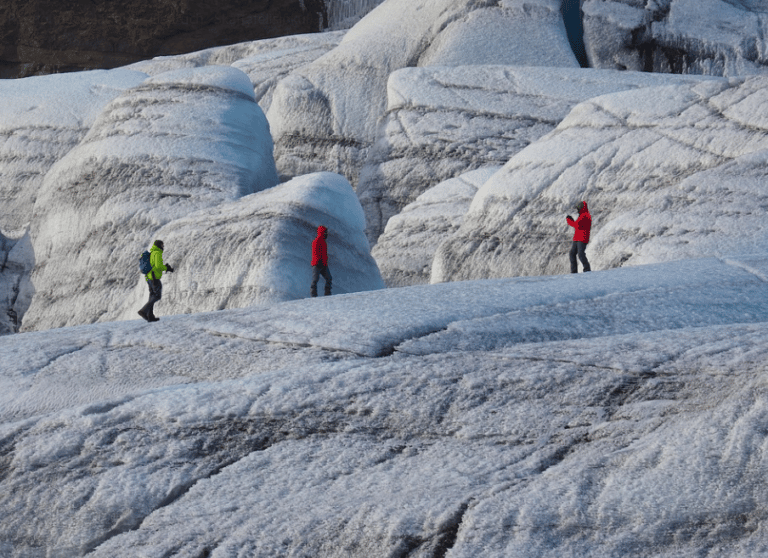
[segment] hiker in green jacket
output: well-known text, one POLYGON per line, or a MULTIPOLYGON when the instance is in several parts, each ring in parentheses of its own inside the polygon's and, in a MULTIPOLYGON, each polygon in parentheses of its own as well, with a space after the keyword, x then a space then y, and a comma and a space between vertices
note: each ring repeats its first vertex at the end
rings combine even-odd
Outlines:
POLYGON ((160 240, 156 240, 150 250, 150 263, 153 269, 146 275, 146 279, 149 289, 149 299, 146 305, 137 312, 142 318, 149 322, 154 322, 160 320, 154 314, 153 310, 154 304, 162 298, 162 285, 161 280, 162 274, 165 270, 173 274, 174 270, 170 264, 163 264, 163 255, 164 243, 160 240))

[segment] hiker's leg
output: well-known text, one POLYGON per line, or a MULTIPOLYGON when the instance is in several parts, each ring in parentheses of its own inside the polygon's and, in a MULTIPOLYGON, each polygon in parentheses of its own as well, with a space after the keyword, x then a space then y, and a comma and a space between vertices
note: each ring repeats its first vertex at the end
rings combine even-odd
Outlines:
POLYGON ((154 304, 153 295, 153 289, 150 281, 147 281, 147 283, 149 294, 148 302, 138 311, 139 315, 145 319, 146 319, 151 315, 147 312, 151 312, 152 305, 154 304))
POLYGON ((589 262, 586 256, 585 251, 587 243, 582 242, 578 242, 578 257, 582 264, 584 272, 588 272, 592 270, 591 269, 589 262))
POLYGON ((576 241, 574 241, 570 250, 569 256, 570 260, 570 269, 571 273, 577 273, 578 269, 577 268, 577 261, 576 257, 577 257, 578 246, 576 241))
POLYGON ((325 287, 324 296, 331 296, 332 282, 332 278, 328 266, 323 266, 323 276, 325 280, 325 287))
POLYGON ((319 280, 320 272, 320 266, 313 266, 313 274, 310 292, 311 297, 317 297, 317 284, 319 280))
POLYGON ((146 313, 150 318, 154 316, 154 304, 159 301, 162 297, 162 285, 161 280, 155 279, 150 281, 149 280, 150 290, 150 295, 147 307, 146 313))

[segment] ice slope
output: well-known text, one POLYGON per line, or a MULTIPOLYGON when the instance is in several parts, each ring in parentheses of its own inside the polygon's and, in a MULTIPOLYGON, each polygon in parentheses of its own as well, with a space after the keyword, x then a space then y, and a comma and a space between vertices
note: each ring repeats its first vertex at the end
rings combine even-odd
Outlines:
POLYGON ((247 74, 253 85, 255 97, 264 112, 269 109, 273 91, 279 81, 294 70, 313 61, 337 46, 346 31, 330 32, 289 36, 262 40, 208 49, 183 55, 159 57, 127 66, 126 68, 140 71, 152 76, 174 70, 214 65, 231 65, 247 74))
POLYGON ((402 211, 388 220, 386 228, 373 250, 372 254, 388 287, 398 287, 429 283, 433 256, 442 241, 458 229, 478 189, 501 167, 497 166, 488 166, 462 174, 456 178, 447 180, 421 194, 414 202, 404 207, 402 211))
MULTIPOLYGON (((165 225, 155 235, 165 242, 164 259, 176 269, 172 275, 165 275, 163 298, 156 306, 156 316, 186 313, 195 313, 291 300, 309 297, 312 276, 311 245, 320 224, 328 229, 328 254, 334 295, 383 288, 384 284, 364 233, 364 217, 354 190, 344 177, 330 173, 317 173, 296 178, 289 182, 236 200, 192 213, 165 225)), ((146 282, 135 273, 136 286, 119 316, 123 319, 135 319, 137 310, 143 306, 149 296, 146 282)), ((318 292, 323 293, 324 278, 318 292)))
POLYGON ((700 81, 699 77, 569 68, 492 66, 464 66, 447 68, 408 68, 392 73, 387 88, 387 110, 374 145, 362 170, 357 190, 366 214, 369 240, 375 245, 390 218, 430 187, 467 171, 487 165, 504 165, 521 150, 553 130, 568 114, 574 106, 591 98, 609 93, 700 81))
POLYGON ((276 185, 278 180, 272 156, 272 144, 266 119, 255 101, 251 83, 245 74, 231 67, 213 66, 162 73, 123 93, 104 108, 84 139, 47 173, 35 203, 31 231, 35 261, 32 282, 36 291, 22 326, 26 331, 113 319, 135 284, 135 260, 161 226, 200 208, 210 207, 276 185))
POLYGON ((0 337, 0 548, 8 558, 47 556, 328 556, 564 557, 611 556, 697 557, 704 555, 751 557, 767 553, 765 461, 768 258, 762 256, 690 260, 571 276, 518 278, 409 287, 172 318, 151 325, 140 321, 92 325, 0 337))
POLYGON ((598 97, 576 106, 554 131, 517 154, 478 191, 459 230, 441 245, 434 258, 431 281, 436 282, 462 279, 563 273, 568 271, 568 252, 573 231, 564 220, 577 200, 588 200, 593 219, 592 234, 587 251, 593 270, 693 257, 762 251, 766 243, 766 160, 768 156, 767 77, 751 77, 632 91, 598 97))
POLYGON ((14 231, 26 228, 31 218, 33 205, 37 197, 45 175, 54 164, 79 143, 95 120, 103 107, 126 90, 140 84, 147 76, 140 72, 119 69, 110 71, 94 71, 36 77, 19 80, 0 80, 0 202, 0 231, 14 231))
POLYGON ((768 73, 768 43, 765 38, 768 27, 768 5, 761 0, 651 0, 647 2, 632 0, 583 0, 581 4, 586 52, 591 67, 724 76, 733 76, 768 73))
POLYGON ((377 137, 378 124, 386 109, 386 85, 391 72, 406 67, 439 64, 515 64, 542 65, 548 63, 563 67, 579 66, 568 44, 562 18, 558 18, 560 0, 507 0, 489 5, 468 0, 388 0, 377 7, 346 33, 338 47, 304 67, 296 70, 277 85, 267 114, 275 141, 275 160, 281 175, 294 176, 318 170, 338 172, 355 184, 370 147, 377 137))

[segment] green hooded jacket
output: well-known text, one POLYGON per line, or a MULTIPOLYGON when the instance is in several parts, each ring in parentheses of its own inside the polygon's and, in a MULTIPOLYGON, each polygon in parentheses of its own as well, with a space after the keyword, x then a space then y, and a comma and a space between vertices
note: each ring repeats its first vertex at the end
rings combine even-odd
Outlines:
POLYGON ((150 252, 150 263, 152 267, 152 271, 145 276, 148 281, 154 278, 159 280, 162 276, 162 273, 168 269, 164 264, 162 257, 163 251, 157 245, 152 245, 150 252))

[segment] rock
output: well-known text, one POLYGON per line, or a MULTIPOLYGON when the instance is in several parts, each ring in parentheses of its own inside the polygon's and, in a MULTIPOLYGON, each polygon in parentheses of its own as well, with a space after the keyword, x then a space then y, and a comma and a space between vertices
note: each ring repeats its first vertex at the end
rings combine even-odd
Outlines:
POLYGON ((9 0, 0 6, 0 78, 13 78, 39 74, 102 68, 112 68, 156 56, 186 53, 210 47, 279 36, 318 32, 328 24, 326 0, 280 0, 251 2, 243 0, 229 0, 213 3, 196 0, 129 0, 125 2, 71 3, 65 6, 53 0, 9 0))
POLYGON ((398 214, 389 219, 385 231, 374 248, 372 253, 388 287, 398 287, 429 283, 433 256, 441 242, 454 233, 459 227, 479 187, 502 167, 490 166, 466 173, 456 178, 447 180, 421 194, 414 202, 408 205, 398 214))
MULTIPOLYGON (((365 237, 363 213, 353 189, 343 177, 329 173, 318 173, 296 178, 289 182, 236 200, 192 213, 165 225, 155 234, 165 242, 164 260, 173 264, 175 273, 163 276, 164 289, 163 298, 156 306, 156 315, 194 313, 308 298, 312 276, 311 247, 319 224, 329 228, 328 253, 334 295, 384 288, 384 284, 365 237)), ((136 319, 136 312, 146 301, 148 294, 146 281, 140 279, 121 317, 125 319, 136 319)), ((319 291, 322 296, 324 282, 321 278, 319 291)))
POLYGON ((587 253, 593 270, 703 256, 736 254, 756 251, 767 242, 763 211, 768 205, 764 190, 768 141, 766 112, 768 77, 731 80, 721 79, 606 95, 577 106, 554 132, 523 150, 479 190, 458 232, 438 248, 433 267, 432 282, 476 278, 567 273, 572 230, 564 221, 576 200, 588 199, 594 223, 587 253))
POLYGON ((126 90, 143 82, 147 76, 139 71, 113 70, 36 77, 19 80, 0 80, 0 96, 4 100, 0 105, 0 230, 15 231, 27 226, 32 216, 33 207, 45 175, 52 166, 80 142, 96 119, 103 107, 126 90))
POLYGON ((764 2, 753 0, 653 0, 646 2, 634 0, 584 0, 582 5, 585 46, 590 66, 597 68, 610 68, 654 72, 732 76, 768 73, 768 43, 765 38, 768 27, 768 7, 764 2))
POLYGON ((378 141, 374 144, 361 174, 357 191, 366 214, 368 240, 374 245, 390 219, 430 187, 473 169, 488 165, 502 165, 532 142, 552 131, 576 104, 596 96, 623 90, 695 81, 700 78, 571 68, 487 66, 467 66, 452 68, 408 68, 393 73, 388 84, 388 105, 378 141))
POLYGON ((275 158, 280 174, 287 176, 295 176, 319 170, 327 170, 343 174, 354 185, 380 128, 379 121, 386 111, 386 84, 391 73, 405 67, 438 64, 552 64, 578 67, 568 43, 560 12, 560 0, 533 0, 524 3, 514 2, 486 8, 470 0, 389 0, 372 11, 348 32, 337 48, 282 80, 275 91, 268 115, 275 142, 275 158), (530 36, 541 37, 541 41, 530 43, 530 36), (515 34, 522 28, 526 28, 526 34, 515 34))
POLYGON ((112 319, 136 284, 137 257, 161 226, 195 210, 216 205, 276 185, 277 179, 267 121, 253 98, 252 86, 246 75, 231 67, 216 66, 165 73, 148 79, 142 86, 129 90, 106 106, 85 138, 48 172, 35 205, 31 232, 36 262, 32 280, 36 291, 30 309, 24 317, 22 329, 26 331, 112 319))

